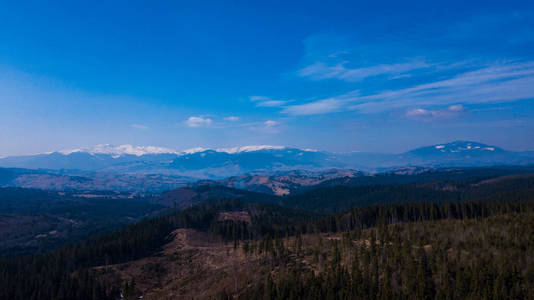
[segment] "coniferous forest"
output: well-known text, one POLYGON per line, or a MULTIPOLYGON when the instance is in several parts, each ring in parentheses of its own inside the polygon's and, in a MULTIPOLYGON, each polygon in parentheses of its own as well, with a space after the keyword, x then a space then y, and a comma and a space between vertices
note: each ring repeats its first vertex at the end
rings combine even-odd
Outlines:
POLYGON ((183 210, 167 211, 116 231, 69 244, 46 253, 29 255, 5 256, 0 259, 0 299, 136 299, 141 296, 145 299, 370 299, 534 299, 534 176, 520 176, 482 184, 479 180, 449 180, 422 184, 400 184, 324 187, 272 202, 257 202, 250 198, 209 200, 183 210), (332 212, 332 203, 339 207, 359 207, 332 212), (210 274, 204 268, 210 264, 216 265, 210 274), (311 200, 307 204, 304 200, 307 194, 311 200), (209 286, 211 281, 220 283, 209 286))

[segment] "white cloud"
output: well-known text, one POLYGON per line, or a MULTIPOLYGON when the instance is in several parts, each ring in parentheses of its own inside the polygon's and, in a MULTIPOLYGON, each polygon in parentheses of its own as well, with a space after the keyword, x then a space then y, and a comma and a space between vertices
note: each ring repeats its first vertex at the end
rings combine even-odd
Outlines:
POLYGON ((425 109, 421 108, 417 108, 406 111, 405 116, 408 118, 421 121, 427 121, 439 119, 448 119, 456 117, 461 113, 464 109, 463 105, 459 104, 451 105, 444 109, 432 110, 425 109))
POLYGON ((269 128, 274 127, 280 124, 279 123, 279 122, 272 120, 268 120, 264 122, 264 125, 269 128))
POLYGON ((240 118, 236 116, 228 116, 230 117, 225 117, 224 119, 225 121, 229 121, 233 122, 241 120, 240 119, 240 118))
POLYGON ((134 128, 142 130, 148 130, 149 128, 148 126, 140 124, 131 124, 131 127, 134 128))
POLYGON ((193 128, 200 127, 206 127, 211 125, 212 124, 212 120, 209 118, 199 117, 195 116, 191 116, 185 121, 186 125, 193 128))
POLYGON ((464 109, 463 105, 459 104, 455 105, 452 105, 448 107, 448 110, 451 111, 457 112, 461 111, 465 110, 464 109))

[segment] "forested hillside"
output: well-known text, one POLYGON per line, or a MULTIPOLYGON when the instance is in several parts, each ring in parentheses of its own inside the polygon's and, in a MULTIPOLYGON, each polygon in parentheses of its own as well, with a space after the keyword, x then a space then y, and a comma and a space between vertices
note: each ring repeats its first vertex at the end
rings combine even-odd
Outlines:
MULTIPOLYGON (((319 187, 303 193, 280 199, 280 205, 326 213, 330 213, 344 211, 349 209, 373 205, 393 203, 426 202, 439 203, 465 201, 473 201, 491 196, 495 199, 496 195, 521 189, 534 189, 534 174, 522 174, 511 176, 503 176, 497 177, 489 176, 490 173, 485 176, 468 177, 460 180, 448 179, 443 179, 427 182, 418 182, 399 184, 345 185, 337 186, 319 187)), ((410 176, 392 176, 396 182, 417 179, 410 176)))
POLYGON ((15 255, 48 252, 66 243, 71 243, 95 235, 115 230, 156 214, 165 207, 154 203, 151 196, 136 196, 129 193, 68 191, 64 192, 17 188, 0 188, 0 255, 15 255))
MULTIPOLYGON (((531 176, 513 176, 483 181, 455 180, 403 185, 376 185, 360 187, 326 187, 317 191, 318 199, 309 203, 331 207, 331 198, 344 207, 349 207, 358 199, 373 199, 351 209, 332 214, 321 213, 269 203, 256 203, 251 198, 209 200, 186 209, 147 219, 115 232, 91 238, 50 253, 0 259, 0 299, 119 299, 121 294, 126 299, 177 299, 250 298, 269 299, 415 299, 492 298, 532 298, 534 282, 534 185, 531 176)), ((288 201, 296 198, 282 198, 288 201)), ((320 212, 321 208, 311 207, 320 212)))
MULTIPOLYGON (((300 236, 295 239, 285 239, 273 246, 254 248, 253 253, 266 251, 273 262, 275 273, 265 273, 265 280, 239 294, 239 299, 530 299, 534 298, 534 267, 533 258, 534 213, 505 214, 484 218, 464 220, 452 219, 379 226, 369 230, 355 230, 336 235, 310 235, 300 236), (289 266, 282 270, 281 264, 289 266)), ((226 291, 222 299, 234 293, 226 291)))

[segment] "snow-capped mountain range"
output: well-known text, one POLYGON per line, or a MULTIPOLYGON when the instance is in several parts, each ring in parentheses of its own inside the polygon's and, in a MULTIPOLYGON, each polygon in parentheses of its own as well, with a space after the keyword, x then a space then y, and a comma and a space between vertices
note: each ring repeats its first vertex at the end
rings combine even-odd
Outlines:
MULTIPOLYGON (((193 154, 199 152, 209 151, 222 152, 232 154, 242 152, 249 152, 263 150, 285 149, 285 146, 259 145, 225 148, 219 148, 215 149, 199 147, 179 151, 169 148, 153 146, 135 146, 128 144, 116 146, 108 144, 100 144, 90 147, 86 147, 74 149, 68 149, 56 151, 62 154, 67 155, 79 152, 93 154, 108 154, 115 158, 125 155, 131 155, 140 156, 152 154, 174 154, 178 155, 193 154)), ((45 154, 50 154, 54 152, 50 152, 45 154)), ((312 149, 307 151, 313 151, 312 149)))
POLYGON ((462 166, 521 165, 534 164, 534 152, 519 152, 507 151, 497 147, 469 141, 457 141, 449 143, 438 144, 398 154, 367 153, 363 152, 343 153, 333 153, 308 149, 299 149, 281 146, 264 145, 214 149, 196 148, 180 151, 168 148, 149 146, 136 146, 128 145, 114 146, 105 144, 96 146, 34 155, 5 157, 0 159, 0 167, 34 169, 60 170, 67 173, 73 170, 80 172, 97 172, 176 175, 197 178, 219 178, 242 175, 248 173, 269 172, 293 170, 316 170, 333 168, 356 169, 366 171, 386 170, 390 168, 409 166, 439 167, 462 166))
MULTIPOLYGON (((153 146, 134 146, 129 144, 123 145, 115 146, 108 144, 101 144, 90 147, 88 147, 73 149, 68 149, 56 151, 65 155, 69 155, 73 153, 77 153, 79 152, 93 154, 108 154, 115 158, 119 157, 123 155, 131 155, 140 156, 150 154, 179 154, 181 153, 169 148, 153 146)), ((50 154, 54 152, 52 152, 45 154, 50 154)))

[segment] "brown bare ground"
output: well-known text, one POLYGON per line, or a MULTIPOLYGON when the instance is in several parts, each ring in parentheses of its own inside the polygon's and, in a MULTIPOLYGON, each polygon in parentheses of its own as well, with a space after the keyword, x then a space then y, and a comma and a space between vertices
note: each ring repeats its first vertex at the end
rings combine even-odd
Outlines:
POLYGON ((251 223, 251 218, 248 212, 246 211, 237 211, 235 212, 220 212, 218 216, 218 220, 221 221, 235 221, 233 222, 240 221, 250 223, 251 223))
POLYGON ((161 252, 154 256, 117 265, 97 267, 102 271, 104 277, 119 286, 126 280, 135 279, 136 288, 143 299, 211 299, 224 290, 230 293, 235 293, 236 286, 238 292, 257 283, 263 277, 262 272, 267 272, 267 269, 262 267, 260 257, 253 255, 245 255, 240 248, 234 249, 232 243, 226 244, 217 239, 212 238, 207 234, 191 229, 178 229, 173 232, 174 238, 161 252))

